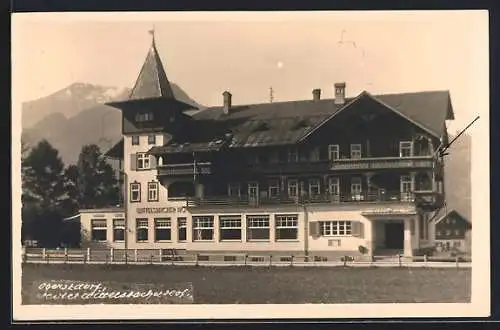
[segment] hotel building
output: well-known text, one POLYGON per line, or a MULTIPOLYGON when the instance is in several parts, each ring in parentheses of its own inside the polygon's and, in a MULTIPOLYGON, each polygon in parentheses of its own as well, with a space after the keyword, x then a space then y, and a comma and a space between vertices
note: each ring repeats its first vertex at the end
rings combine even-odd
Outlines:
POLYGON ((420 249, 434 245, 434 217, 444 204, 444 167, 437 150, 448 142, 445 121, 454 119, 449 91, 437 91, 376 95, 365 91, 353 98, 346 97, 346 83, 332 83, 334 98, 322 99, 320 89, 314 89, 309 100, 240 105, 234 105, 231 92, 222 92, 221 105, 193 112, 193 107, 175 99, 154 40, 128 100, 108 104, 122 112, 123 139, 107 152, 107 156, 123 160, 124 209, 81 210, 80 217, 84 241, 117 249, 180 249, 192 252, 229 253, 287 254, 332 257, 348 255, 377 255, 397 251, 407 256, 413 255, 420 249))

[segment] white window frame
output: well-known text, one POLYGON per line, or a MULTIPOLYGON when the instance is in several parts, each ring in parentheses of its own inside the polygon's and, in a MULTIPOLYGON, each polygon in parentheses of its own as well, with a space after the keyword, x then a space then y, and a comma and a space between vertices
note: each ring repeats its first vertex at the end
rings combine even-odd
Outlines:
POLYGON ((330 144, 332 145, 328 145, 328 152, 329 160, 336 160, 340 159, 340 149, 338 144, 330 144))
POLYGON ((403 158, 408 157, 412 157, 414 152, 414 148, 413 143, 412 141, 400 141, 399 144, 399 157, 403 158), (407 155, 404 154, 404 151, 409 151, 409 154, 407 155))
POLYGON ((187 241, 187 218, 185 217, 179 217, 178 219, 177 217, 177 222, 178 226, 177 231, 177 237, 179 242, 183 242, 187 241), (181 239, 180 236, 181 229, 184 229, 185 237, 184 239, 181 239))
POLYGON ((91 219, 91 240, 95 242, 106 242, 107 240, 107 220, 105 219, 91 219), (103 230, 104 234, 104 239, 94 239, 94 231, 102 232, 103 230))
POLYGON ((270 179, 268 182, 268 194, 269 198, 275 198, 279 197, 280 193, 280 183, 278 179, 270 179))
POLYGON ((337 177, 330 177, 329 180, 329 195, 335 199, 339 199, 340 197, 340 179, 337 177))
POLYGON ((137 218, 136 221, 136 242, 139 243, 148 242, 149 240, 149 222, 147 218, 137 218), (143 231, 145 230, 146 235, 146 239, 139 239, 139 232, 140 230, 143 231))
POLYGON ((151 168, 151 162, 150 155, 146 153, 140 152, 138 152, 137 154, 136 152, 137 170, 147 170, 151 168))
POLYGON ((193 234, 192 238, 194 242, 199 241, 214 241, 214 216, 192 216, 193 228, 193 234), (209 238, 203 238, 203 233, 207 231, 210 232, 209 238))
POLYGON ((288 162, 291 163, 299 162, 299 153, 297 148, 289 148, 288 151, 288 162))
POLYGON ((321 193, 321 187, 320 180, 318 179, 312 178, 314 179, 309 179, 308 192, 309 190, 309 196, 319 196, 321 193), (313 187, 316 187, 318 192, 314 194, 313 193, 313 187))
POLYGON ((240 197, 241 195, 241 187, 240 183, 232 182, 230 184, 229 182, 227 188, 228 196, 233 197, 233 196, 240 197))
POLYGON ((299 184, 297 179, 289 179, 287 183, 288 191, 288 196, 293 198, 298 197, 299 193, 299 184), (293 188, 295 188, 295 194, 293 194, 291 193, 293 188))
POLYGON ((412 190, 411 192, 412 184, 412 179, 410 175, 401 175, 400 178, 400 189, 401 201, 411 201, 411 196, 412 190))
POLYGON ((113 241, 116 242, 124 242, 126 233, 125 228, 125 219, 119 218, 120 219, 116 218, 118 219, 113 219, 113 241), (117 239, 115 234, 115 230, 119 230, 123 231, 123 239, 117 239))
POLYGON ((220 237, 220 241, 241 241, 242 239, 242 220, 240 215, 225 215, 223 216, 219 216, 219 225, 220 237), (240 231, 239 232, 239 238, 224 238, 223 232, 226 231, 234 231, 236 230, 240 231))
POLYGON ((171 218, 166 217, 168 218, 155 218, 154 221, 154 236, 155 242, 165 242, 172 241, 172 227, 171 218), (170 239, 158 239, 157 230, 168 230, 168 231, 170 235, 170 239))
POLYGON ((350 147, 350 158, 353 159, 361 159, 362 157, 362 145, 360 144, 351 144, 350 147))
POLYGON ((298 240, 299 226, 299 220, 297 214, 291 214, 289 215, 275 215, 275 237, 276 241, 294 241, 298 240), (280 230, 291 230, 289 229, 295 230, 295 238, 280 238, 280 230))
POLYGON ((460 229, 455 229, 454 232, 455 236, 459 236, 460 234, 460 229))
POLYGON ((159 183, 155 181, 151 181, 153 182, 148 182, 148 202, 154 202, 159 201, 159 183))
POLYGON ((336 220, 334 221, 320 221, 320 230, 321 236, 328 237, 348 237, 352 236, 352 221, 348 221, 342 220, 343 221, 336 220))
POLYGON ((247 215, 246 219, 247 225, 247 241, 270 241, 270 219, 269 215, 247 215), (267 238, 252 238, 252 230, 267 230, 267 238))
POLYGON ((137 182, 134 182, 130 184, 130 202, 140 202, 141 200, 141 184, 137 182), (137 198, 134 198, 134 193, 137 193, 137 198))
POLYGON ((258 182, 249 182, 248 185, 248 194, 249 198, 253 198, 258 199, 259 197, 259 186, 258 182), (255 195, 254 195, 250 193, 254 188, 255 190, 255 195))
POLYGON ((365 200, 364 199, 363 194, 362 183, 362 179, 359 177, 353 177, 351 180, 351 199, 357 201, 365 200))

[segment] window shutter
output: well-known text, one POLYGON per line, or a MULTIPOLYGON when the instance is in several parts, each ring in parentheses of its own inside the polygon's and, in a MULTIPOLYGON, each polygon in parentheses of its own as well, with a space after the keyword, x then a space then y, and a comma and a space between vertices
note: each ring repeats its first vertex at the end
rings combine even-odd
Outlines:
POLYGON ((360 235, 360 222, 358 221, 352 221, 351 224, 351 230, 352 236, 359 237, 360 235))
POLYGON ((310 222, 309 225, 309 235, 312 237, 318 237, 319 235, 319 222, 310 222))
POLYGON ((360 222, 359 223, 359 237, 361 238, 365 238, 364 227, 364 223, 360 222))
POLYGON ((148 156, 150 157, 150 168, 152 169, 156 169, 157 165, 157 160, 156 156, 152 155, 148 156))
POLYGON ((130 155, 130 170, 135 171, 137 170, 137 155, 134 153, 130 155))

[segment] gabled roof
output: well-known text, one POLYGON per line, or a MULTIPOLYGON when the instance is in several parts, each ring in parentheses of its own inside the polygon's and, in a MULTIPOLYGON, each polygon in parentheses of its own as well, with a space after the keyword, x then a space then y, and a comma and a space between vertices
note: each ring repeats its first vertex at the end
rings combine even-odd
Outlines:
POLYGON ((223 107, 211 107, 196 113, 192 116, 195 122, 199 123, 200 128, 215 125, 223 126, 226 131, 232 132, 233 140, 229 147, 258 147, 275 145, 294 144, 303 139, 320 126, 332 118, 337 112, 348 107, 362 97, 370 97, 414 123, 438 138, 442 137, 446 132, 444 124, 445 120, 453 118, 453 114, 448 90, 410 93, 375 95, 364 92, 355 98, 347 98, 344 105, 336 104, 334 99, 294 101, 233 106, 228 114, 224 114, 223 107), (263 121, 268 128, 262 129, 257 129, 263 121))
POLYGON ((124 155, 124 140, 123 138, 112 147, 107 151, 105 152, 104 156, 117 159, 123 159, 124 155))
POLYGON ((129 100, 138 100, 156 98, 169 98, 173 99, 174 95, 156 47, 155 41, 153 36, 153 41, 141 70, 129 97, 129 100))
POLYGON ((457 211, 453 209, 448 211, 447 212, 446 208, 442 208, 435 217, 436 221, 435 222, 436 225, 445 219, 450 217, 454 215, 455 216, 461 219, 465 222, 466 222, 469 228, 471 227, 471 223, 463 216, 457 211))

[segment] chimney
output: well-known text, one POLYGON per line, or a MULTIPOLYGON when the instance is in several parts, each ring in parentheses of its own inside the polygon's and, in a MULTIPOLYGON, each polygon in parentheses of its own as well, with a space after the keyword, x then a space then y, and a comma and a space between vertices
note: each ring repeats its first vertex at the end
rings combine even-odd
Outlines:
POLYGON ((345 82, 341 82, 343 83, 336 83, 334 84, 335 98, 335 104, 344 104, 345 102, 345 89, 346 85, 345 82))
POLYGON ((313 100, 316 101, 320 100, 321 96, 321 89, 314 89, 312 92, 313 96, 313 100))
POLYGON ((223 93, 223 110, 225 114, 229 114, 232 104, 232 95, 230 92, 226 91, 224 92, 223 93))

